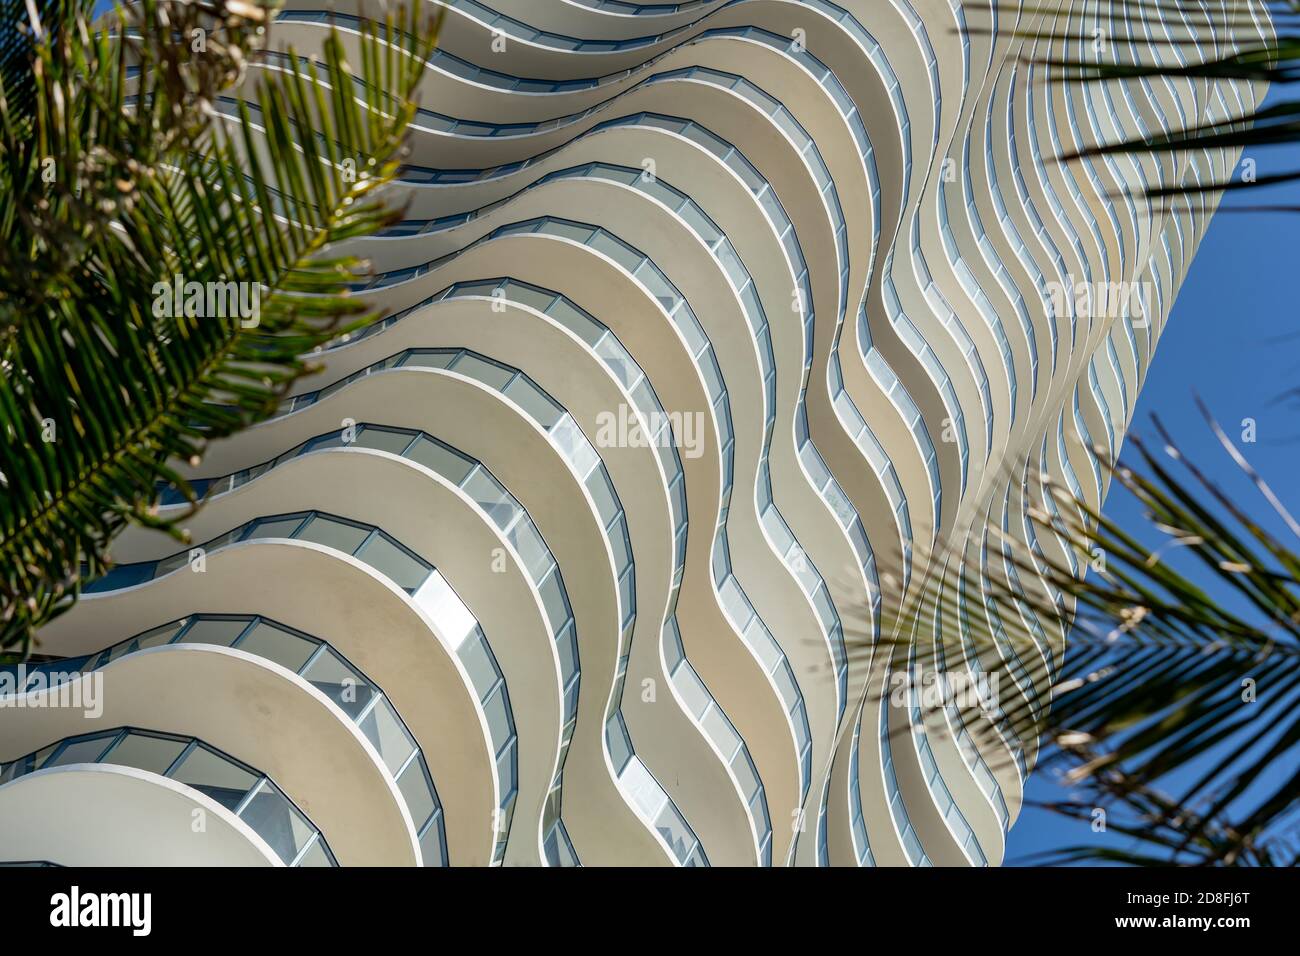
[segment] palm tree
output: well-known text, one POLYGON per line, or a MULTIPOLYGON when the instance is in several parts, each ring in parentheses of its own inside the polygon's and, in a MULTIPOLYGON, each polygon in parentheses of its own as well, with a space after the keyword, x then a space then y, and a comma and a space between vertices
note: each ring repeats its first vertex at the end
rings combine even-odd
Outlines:
POLYGON ((37 628, 75 602, 82 583, 109 567, 111 541, 130 523, 161 529, 182 541, 184 514, 164 521, 155 509, 161 487, 172 486, 198 506, 176 463, 196 464, 208 443, 267 417, 295 381, 312 370, 309 352, 369 318, 347 292, 367 265, 332 251, 341 242, 371 233, 401 217, 378 193, 395 176, 436 27, 410 11, 361 25, 354 64, 334 27, 312 57, 265 50, 276 0, 141 0, 95 21, 92 0, 0 0, 0 431, 0 647, 28 651, 37 628))
MULTIPOLYGON (((1134 438, 1139 465, 1115 467, 1113 474, 1144 508, 1150 525, 1166 542, 1152 550, 1142 537, 1087 507, 1061 508, 1066 537, 1081 553, 1105 557, 1082 581, 1061 563, 1020 557, 1022 575, 1037 567, 1051 589, 1070 597, 1074 628, 1063 667, 1055 677, 1051 712, 1044 727, 1054 747, 1039 768, 1059 767, 1077 794, 1048 804, 1049 810, 1087 821, 1098 807, 1107 810, 1109 829, 1133 838, 1127 847, 1071 847, 1048 856, 1055 861, 1098 859, 1129 863, 1200 863, 1290 865, 1300 861, 1290 830, 1300 803, 1300 596, 1300 552, 1265 529, 1266 521, 1229 495, 1179 449, 1156 420, 1161 452, 1134 438), (1170 566, 1173 553, 1191 567, 1185 572, 1170 566)), ((1300 538, 1300 525, 1217 425, 1211 422, 1218 439, 1260 493, 1259 505, 1271 511, 1293 537, 1300 538)), ((1062 617, 1055 605, 1039 600, 1032 607, 1041 617, 1062 617)), ((1020 597, 1004 590, 996 599, 1009 612, 1020 597)))

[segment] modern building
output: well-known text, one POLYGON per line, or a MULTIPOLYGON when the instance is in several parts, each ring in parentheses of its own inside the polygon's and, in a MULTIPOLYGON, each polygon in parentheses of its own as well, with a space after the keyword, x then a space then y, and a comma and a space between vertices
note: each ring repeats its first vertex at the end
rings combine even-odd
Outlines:
MULTIPOLYGON (((0 710, 0 858, 61 864, 478 865, 998 865, 1037 746, 1005 718, 1015 699, 1039 711, 1065 638, 1025 609, 1013 623, 980 596, 995 579, 1051 600, 1042 579, 1016 571, 1009 541, 1044 560, 1080 561, 1032 519, 1050 478, 1095 508, 1107 490, 1103 459, 1117 454, 1161 330, 1217 201, 1211 196, 1166 205, 1133 196, 1144 188, 1225 178, 1237 157, 1222 152, 1055 161, 1078 147, 1242 115, 1263 91, 1205 79, 1048 84, 1042 58, 1206 57, 1229 42, 1207 12, 1124 26, 1112 4, 1078 0, 1051 30, 1083 41, 1033 40, 1049 26, 1031 3, 985 0, 450 0, 396 197, 409 203, 407 220, 357 245, 377 269, 358 294, 386 318, 319 354, 322 365, 273 419, 214 447, 193 474, 211 499, 189 524, 196 551, 134 528, 113 547, 117 566, 40 636, 43 656, 0 710), (911 616, 910 646, 945 649, 949 671, 999 677, 1000 703, 974 719, 950 703, 884 692, 919 659, 883 632, 924 584, 975 573, 956 634, 935 635, 937 617, 911 616), (965 639, 971 616, 1000 636, 990 652, 965 639)), ((319 45, 328 19, 317 0, 291 0, 272 30, 274 44, 319 45)), ((1269 29, 1255 5, 1235 2, 1236 31, 1269 29)))

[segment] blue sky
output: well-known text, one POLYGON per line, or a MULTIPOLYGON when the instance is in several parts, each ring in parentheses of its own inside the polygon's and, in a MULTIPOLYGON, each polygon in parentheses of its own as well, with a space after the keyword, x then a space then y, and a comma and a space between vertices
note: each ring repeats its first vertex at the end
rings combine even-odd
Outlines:
MULTIPOLYGON (((1278 399, 1283 391, 1300 384, 1300 325, 1293 293, 1300 270, 1295 254, 1300 226, 1300 213, 1220 212, 1214 217, 1172 311, 1138 401, 1132 433, 1154 437, 1150 416, 1157 414, 1185 452, 1285 543, 1300 547, 1223 452, 1192 401, 1198 394, 1231 436, 1240 438, 1243 418, 1256 419, 1257 442, 1239 446, 1293 514, 1300 508, 1300 497, 1291 491, 1300 459, 1300 402, 1278 399)), ((1026 809, 1009 835, 1007 862, 1054 847, 1088 844, 1117 837, 1093 834, 1090 828, 1043 811, 1026 809)), ((1133 498, 1116 485, 1104 506, 1107 514, 1146 540, 1155 540, 1133 498)), ((1252 151, 1259 176, 1300 168, 1300 149, 1287 146, 1252 151)), ((1290 185, 1242 190, 1225 205, 1260 202, 1300 205, 1300 186, 1290 185)), ((1033 775, 1026 790, 1029 799, 1060 799, 1066 790, 1042 773, 1033 775)), ((1281 100, 1274 90, 1268 102, 1281 100)))

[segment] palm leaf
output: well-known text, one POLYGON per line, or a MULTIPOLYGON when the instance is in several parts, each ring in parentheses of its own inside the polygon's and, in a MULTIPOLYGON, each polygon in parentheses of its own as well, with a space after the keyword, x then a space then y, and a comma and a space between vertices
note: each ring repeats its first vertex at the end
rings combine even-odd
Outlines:
MULTIPOLYGON (((1258 0, 1257 7, 1273 34, 1262 38, 1259 25, 1246 8, 1250 0, 1211 7, 1193 0, 1114 0, 1102 7, 1083 9, 1062 2, 1025 6, 1020 20, 1030 25, 1009 32, 1055 50, 1049 54, 1026 54, 1025 61, 1045 68, 1053 82, 1072 84, 1156 77, 1237 81, 1285 86, 1300 80, 1300 5, 1294 0, 1258 0), (1213 46, 1203 46, 1177 32, 1184 21, 1201 24, 1201 39, 1209 36, 1205 26, 1212 25, 1217 39, 1213 46), (1098 36, 1112 38, 1099 49, 1093 44, 1098 36), (1174 25, 1167 39, 1163 26, 1174 25), (1126 41, 1138 39, 1131 50, 1126 41)), ((1089 144, 1056 158, 1065 162, 1118 153, 1152 153, 1217 148, 1243 148, 1300 142, 1300 106, 1289 101, 1255 108, 1243 114, 1110 143, 1089 144)), ((1300 179, 1300 169, 1265 176, 1151 187, 1140 191, 1147 198, 1169 198, 1274 185, 1300 179)), ((1225 206, 1229 210, 1261 209, 1292 210, 1290 206, 1225 206)), ((987 33, 988 29, 971 26, 968 33, 987 33)))
MULTIPOLYGON (((1133 437, 1138 466, 1116 465, 1111 472, 1144 506, 1152 530, 1168 542, 1154 550, 1112 520, 1059 493, 1058 516, 1035 514, 1039 537, 1054 536, 1077 554, 1105 556, 1105 568, 1083 577, 1067 562, 1027 548, 997 528, 989 532, 1008 559, 1005 574, 958 548, 937 563, 940 569, 882 630, 881 646, 859 645, 856 653, 915 656, 951 681, 971 667, 997 678, 997 707, 967 708, 958 715, 991 765, 1006 764, 1021 746, 1031 766, 1040 734, 1049 745, 1037 761, 1038 771, 1057 769, 1072 794, 1039 805, 1083 822, 1100 806, 1110 814, 1108 828, 1134 845, 1073 846, 1034 858, 1034 862, 1218 863, 1268 865, 1296 859, 1284 832, 1300 808, 1300 775, 1276 769, 1296 767, 1300 748, 1300 557, 1183 455, 1156 420, 1160 451, 1133 437), (1068 633, 1065 657, 1043 650, 1045 633, 1068 633), (1194 566, 1186 573, 1168 563, 1171 546, 1194 566), (933 621, 933 634, 916 644, 916 620, 933 621)), ((1214 423, 1219 440, 1293 535, 1300 526, 1214 423)))
POLYGON ((330 250, 402 217, 378 196, 395 174, 435 30, 411 12, 362 29, 360 66, 349 64, 332 28, 312 60, 287 52, 284 69, 249 68, 271 8, 232 0, 194 3, 147 0, 90 29, 89 2, 45 2, 38 27, 22 2, 2 0, 30 30, 30 42, 0 51, 0 224, 7 232, 0 246, 0 325, 5 331, 0 413, 7 440, 0 444, 0 646, 29 647, 35 629, 75 601, 82 581, 109 567, 111 540, 130 522, 163 529, 183 540, 176 517, 164 521, 155 513, 160 485, 173 485, 195 501, 172 462, 195 463, 209 442, 269 416, 292 383, 313 368, 303 355, 369 317, 348 294, 365 264, 330 250), (258 315, 206 315, 166 300, 178 277, 192 289, 240 290, 259 303, 258 315), (15 207, 48 168, 56 172, 30 211, 15 207), (237 92, 231 116, 216 109, 222 96, 237 92), (181 41, 203 30, 205 52, 181 41))

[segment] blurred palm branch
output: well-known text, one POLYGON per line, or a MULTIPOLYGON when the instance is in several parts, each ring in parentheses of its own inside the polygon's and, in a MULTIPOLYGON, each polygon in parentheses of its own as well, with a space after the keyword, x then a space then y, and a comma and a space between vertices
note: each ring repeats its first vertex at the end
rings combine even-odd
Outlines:
POLYGON ((94 18, 92 0, 0 0, 0 408, 0 647, 27 653, 37 628, 75 602, 84 581, 107 570, 112 540, 130 523, 159 529, 183 541, 182 514, 161 518, 156 506, 163 486, 177 487, 194 508, 200 504, 177 468, 196 464, 208 443, 268 417, 294 382, 313 369, 303 355, 369 318, 348 292, 369 266, 332 250, 402 217, 378 193, 396 174, 438 24, 420 18, 416 5, 363 23, 347 42, 332 24, 310 56, 266 49, 277 4, 263 0, 142 0, 94 18), (258 314, 206 314, 188 304, 159 307, 159 291, 176 280, 186 288, 247 290, 258 314))
POLYGON ((894 670, 929 671, 947 681, 949 726, 969 729, 994 771, 1005 771, 1013 760, 1060 778, 1068 793, 1037 805, 1087 825, 1104 809, 1107 829, 1127 840, 1087 841, 1035 857, 1035 862, 1068 863, 1295 865, 1300 859, 1295 830, 1300 802, 1300 540, 1300 525, 1217 425, 1214 432, 1274 518, 1293 538, 1284 543, 1265 527, 1266 522, 1186 459, 1157 420, 1158 448, 1132 437, 1138 463, 1107 468, 1143 508, 1149 525, 1143 535, 1092 509, 1048 481, 1055 513, 1030 511, 1039 538, 1052 534, 1075 558, 1053 558, 994 527, 982 558, 956 552, 938 556, 941 568, 880 631, 894 670), (954 711, 952 686, 983 675, 983 699, 954 711), (989 552, 1004 563, 990 574, 989 552))
MULTIPOLYGON (((1111 0, 1079 3, 1072 0, 1056 0, 1050 3, 1026 3, 1016 35, 1036 43, 1024 59, 1047 70, 1052 81, 1073 84, 1161 77, 1199 81, 1233 81, 1288 88, 1300 79, 1300 0, 1222 0, 1210 4, 1188 0, 1111 0), (1206 42, 1211 29, 1215 40, 1206 42)), ((1181 153, 1203 149, 1245 150, 1300 142, 1300 99, 1286 99, 1266 104, 1261 104, 1241 114, 1085 147, 1057 158, 1067 162, 1109 154, 1138 153, 1181 153)), ((1242 176, 1240 167, 1227 178, 1210 178, 1201 183, 1182 182, 1140 189, 1141 196, 1170 200, 1199 193, 1220 194, 1300 180, 1300 168, 1242 176)), ((1300 205, 1230 204, 1221 208, 1230 211, 1300 211, 1300 205)))

